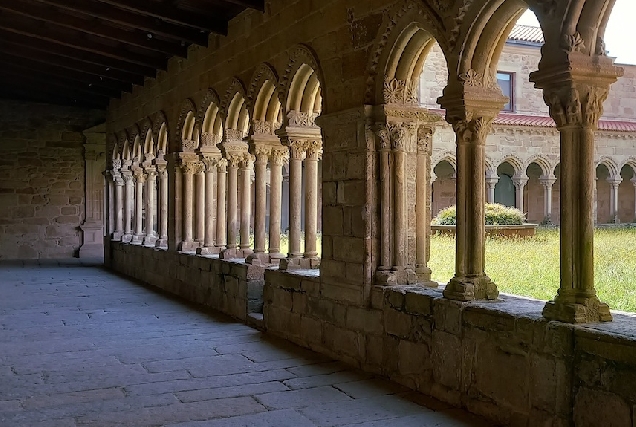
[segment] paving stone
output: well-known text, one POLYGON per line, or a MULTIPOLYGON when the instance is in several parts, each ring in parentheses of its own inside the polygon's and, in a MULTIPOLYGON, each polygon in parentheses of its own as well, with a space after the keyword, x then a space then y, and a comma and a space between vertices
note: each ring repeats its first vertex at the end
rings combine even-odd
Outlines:
POLYGON ((17 268, 0 265, 0 427, 136 426, 211 427, 296 427, 332 425, 395 426, 425 425, 474 426, 463 412, 449 412, 446 405, 423 399, 423 404, 442 412, 435 412, 414 402, 419 394, 404 391, 402 387, 349 368, 343 364, 259 332, 224 316, 202 312, 101 269, 74 264, 62 267, 57 263, 42 268, 34 264, 17 268))

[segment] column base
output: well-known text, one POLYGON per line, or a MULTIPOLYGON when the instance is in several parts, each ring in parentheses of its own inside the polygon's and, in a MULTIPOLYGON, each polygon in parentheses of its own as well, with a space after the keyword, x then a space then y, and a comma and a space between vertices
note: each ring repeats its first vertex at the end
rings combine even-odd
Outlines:
POLYGON ((272 265, 270 254, 262 252, 254 252, 246 258, 245 262, 252 265, 261 266, 267 266, 272 265))
POLYGON ((144 241, 144 236, 143 234, 141 235, 134 235, 132 239, 131 244, 138 245, 142 245, 144 241))
POLYGON ((143 245, 147 247, 156 247, 157 237, 156 235, 148 235, 144 238, 143 243, 143 245))
POLYGON ((196 249, 197 256, 198 255, 213 255, 218 254, 221 252, 222 248, 213 246, 203 246, 205 247, 200 247, 196 249))
POLYGON ((436 282, 431 280, 431 274, 432 272, 430 268, 422 266, 416 266, 415 272, 417 279, 417 283, 420 285, 431 288, 436 288, 440 285, 436 282))
POLYGON ((583 323, 606 322, 612 321, 612 316, 608 305, 602 302, 596 297, 589 297, 584 299, 583 302, 564 302, 557 297, 555 300, 547 302, 543 310, 543 315, 546 319, 551 320, 559 321, 567 323, 583 323))
POLYGON ((243 259, 250 255, 252 251, 248 249, 246 250, 239 248, 227 248, 220 252, 220 259, 243 259))
POLYGON ((111 238, 112 241, 122 241, 123 237, 123 233, 121 232, 114 232, 116 233, 112 233, 111 238))
POLYGON ((453 300, 461 301, 486 300, 496 300, 499 293, 496 284, 486 275, 478 276, 464 276, 460 277, 456 276, 450 280, 443 292, 444 297, 453 300))
POLYGON ((122 242, 125 243, 131 243, 133 239, 133 235, 131 234, 124 234, 122 238, 122 242))
POLYGON ((279 265, 279 271, 288 271, 304 269, 316 269, 320 267, 320 258, 285 258, 280 260, 279 265))
POLYGON ((179 245, 179 251, 182 252, 194 252, 199 246, 198 242, 192 241, 182 241, 179 245))
POLYGON ((166 239, 161 238, 156 241, 155 246, 157 248, 166 248, 168 247, 168 243, 167 239, 166 239))
POLYGON ((416 273, 410 267, 399 267, 389 270, 380 270, 376 272, 375 281, 377 285, 384 286, 407 285, 414 285, 418 283, 418 278, 416 273))

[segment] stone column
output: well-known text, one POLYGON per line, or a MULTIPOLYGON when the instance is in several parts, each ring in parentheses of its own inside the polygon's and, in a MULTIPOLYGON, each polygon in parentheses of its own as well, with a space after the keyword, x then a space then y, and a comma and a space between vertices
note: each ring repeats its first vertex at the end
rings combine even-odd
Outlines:
POLYGON ((113 171, 108 169, 102 172, 104 179, 105 210, 105 214, 106 216, 104 226, 105 224, 105 235, 110 237, 114 231, 115 219, 114 202, 115 204, 114 195, 114 188, 115 184, 114 180, 113 171))
POLYGON ((205 228, 206 222, 205 214, 206 208, 206 197, 205 176, 204 172, 205 170, 205 166, 201 161, 195 164, 195 184, 196 192, 194 201, 195 211, 195 244, 199 247, 203 246, 205 241, 206 227, 205 228))
POLYGON ((124 206, 124 233, 122 241, 126 243, 130 243, 133 239, 132 222, 133 203, 134 199, 133 188, 133 177, 131 169, 127 169, 122 171, 122 177, 124 181, 125 185, 124 206))
POLYGON ((271 264, 278 262, 285 257, 280 251, 281 224, 282 208, 282 190, 283 180, 282 169, 289 159, 289 150, 282 147, 277 149, 273 149, 271 154, 270 173, 270 214, 269 237, 269 243, 268 252, 271 264))
MULTIPOLYGON (((635 199, 636 201, 636 175, 630 180, 634 186, 635 190, 635 199)), ((635 201, 634 211, 634 218, 633 222, 636 222, 636 203, 635 201)))
POLYGON ((161 248, 168 248, 168 183, 167 162, 162 159, 157 159, 155 161, 159 178, 159 185, 160 189, 159 194, 158 208, 159 226, 159 238, 156 242, 156 247, 161 248))
POLYGON ((226 248, 221 254, 221 258, 236 258, 238 249, 237 241, 238 227, 238 169, 241 156, 232 154, 228 156, 227 187, 227 239, 226 248))
POLYGON ((618 200, 619 193, 618 192, 620 184, 622 181, 621 175, 617 175, 608 178, 607 180, 610 185, 610 223, 618 224, 620 221, 618 214, 619 205, 618 200))
POLYGON ((195 169, 195 161, 182 161, 181 167, 183 184, 182 187, 183 206, 182 211, 182 228, 183 237, 179 250, 183 252, 193 251, 197 248, 193 238, 193 199, 194 185, 193 180, 195 169))
POLYGON ((123 237, 124 233, 124 180, 122 175, 119 170, 114 168, 112 175, 114 183, 115 193, 114 203, 115 201, 114 212, 115 219, 114 224, 114 232, 112 236, 112 240, 121 241, 123 237))
POLYGON ((240 163, 241 189, 241 196, 240 235, 240 243, 239 247, 240 251, 239 256, 244 259, 252 253, 250 240, 251 216, 252 207, 251 198, 251 177, 254 163, 252 154, 244 153, 240 163))
POLYGON ((197 254, 206 255, 219 252, 215 249, 216 231, 217 224, 214 223, 217 216, 217 205, 215 202, 216 191, 218 190, 215 185, 215 175, 217 171, 218 158, 204 157, 205 173, 205 233, 203 246, 197 249, 197 254))
POLYGON ((304 255, 306 267, 311 268, 317 268, 320 262, 317 249, 317 227, 318 205, 318 163, 322 150, 322 140, 310 140, 306 146, 305 171, 305 249, 304 255))
POLYGON ((429 126, 419 126, 417 130, 417 159, 416 182, 416 260, 415 271, 418 283, 428 287, 437 287, 438 283, 431 280, 431 270, 428 266, 430 254, 430 222, 431 220, 429 203, 431 192, 430 194, 431 155, 434 129, 429 126))
POLYGON ((102 173, 106 165, 105 158, 106 144, 105 129, 104 124, 84 131, 83 133, 86 139, 84 146, 85 174, 84 219, 80 227, 82 234, 82 244, 79 250, 79 258, 102 258, 104 254, 105 194, 104 178, 102 173))
MULTIPOLYGON (((576 46, 560 46, 561 53, 565 47, 570 49, 565 61, 547 66, 540 65, 540 70, 531 74, 530 79, 536 87, 544 90, 544 98, 550 109, 550 115, 554 120, 560 133, 560 185, 561 224, 560 233, 560 287, 556 298, 546 304, 543 313, 546 318, 573 323, 611 321, 611 316, 608 305, 599 301, 594 286, 594 259, 593 250, 594 228, 594 193, 596 172, 594 159, 595 143, 595 134, 602 111, 602 106, 609 92, 609 87, 622 73, 622 69, 614 66, 612 59, 600 55, 590 56, 577 50, 576 46)), ((562 58, 563 53, 557 54, 545 46, 546 61, 555 58, 562 58)))
POLYGON ((528 177, 525 174, 523 175, 520 174, 513 176, 512 180, 516 190, 516 202, 515 200, 516 208, 522 212, 524 212, 524 189, 528 181, 528 177))
POLYGON ((393 265, 393 259, 392 255, 393 245, 392 235, 391 231, 392 227, 391 219, 392 205, 391 148, 391 144, 389 132, 385 124, 380 124, 376 131, 377 138, 379 142, 380 178, 380 205, 381 209, 380 218, 380 265, 376 277, 376 281, 380 284, 388 282, 389 278, 388 272, 390 271, 393 265))
POLYGON ((154 247, 157 240, 157 234, 155 231, 155 214, 157 203, 156 205, 157 183, 156 166, 146 166, 145 169, 147 177, 146 192, 146 214, 145 235, 143 243, 145 246, 154 247))
POLYGON ((495 187, 499 180, 499 177, 496 170, 487 170, 485 180, 487 191, 487 203, 491 204, 495 203, 495 187))
POLYGON ((143 190, 146 179, 144 171, 142 167, 136 167, 133 173, 136 187, 135 206, 135 227, 132 244, 142 245, 144 237, 143 228, 143 218, 144 196, 143 190))
POLYGON ((302 253, 300 248, 301 240, 301 210, 302 188, 302 164, 305 154, 305 140, 296 140, 290 139, 288 143, 290 152, 289 185, 289 249, 286 262, 281 262, 281 269, 287 269, 290 264, 294 264, 292 260, 302 258, 302 253))
POLYGON ((255 165, 255 201, 254 224, 254 252, 246 258, 246 262, 253 264, 267 264, 265 252, 266 231, 265 222, 266 217, 267 191, 267 168, 268 160, 271 148, 266 146, 256 146, 254 150, 256 160, 255 165))
POLYGON ((542 221, 542 225, 553 225, 552 220, 552 210, 553 186, 556 181, 556 177, 543 175, 540 178, 540 183, 542 184, 544 191, 544 220, 542 221))
POLYGON ((227 247, 227 206, 226 197, 227 171, 228 163, 227 159, 223 158, 217 162, 217 214, 216 223, 217 227, 216 232, 216 247, 219 252, 227 247))

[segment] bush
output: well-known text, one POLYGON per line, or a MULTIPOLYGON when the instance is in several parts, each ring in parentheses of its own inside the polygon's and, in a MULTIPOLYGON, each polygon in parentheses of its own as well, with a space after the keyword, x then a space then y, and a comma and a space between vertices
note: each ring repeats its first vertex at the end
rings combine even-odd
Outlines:
MULTIPOLYGON (((485 204, 485 225, 522 225, 525 221, 525 214, 516 208, 509 207, 499 204, 485 204)), ((451 206, 451 207, 441 210, 433 220, 431 225, 456 225, 456 206, 451 206)))

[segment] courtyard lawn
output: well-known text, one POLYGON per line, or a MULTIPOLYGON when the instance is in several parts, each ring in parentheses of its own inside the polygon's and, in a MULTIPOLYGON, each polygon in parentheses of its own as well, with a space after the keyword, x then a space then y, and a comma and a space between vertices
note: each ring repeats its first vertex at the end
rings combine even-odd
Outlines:
MULTIPOLYGON (((552 229, 539 229, 535 238, 522 239, 488 238, 486 245, 486 272, 497 285, 500 292, 547 300, 555 297, 559 284, 559 231, 552 229)), ((612 228, 610 229, 597 229, 595 236, 595 278, 596 288, 600 299, 609 304, 612 309, 636 312, 636 252, 633 247, 636 240, 636 228, 612 228)), ((429 265, 433 273, 433 280, 446 284, 454 274, 455 237, 433 235, 431 242, 431 257, 429 265)))

